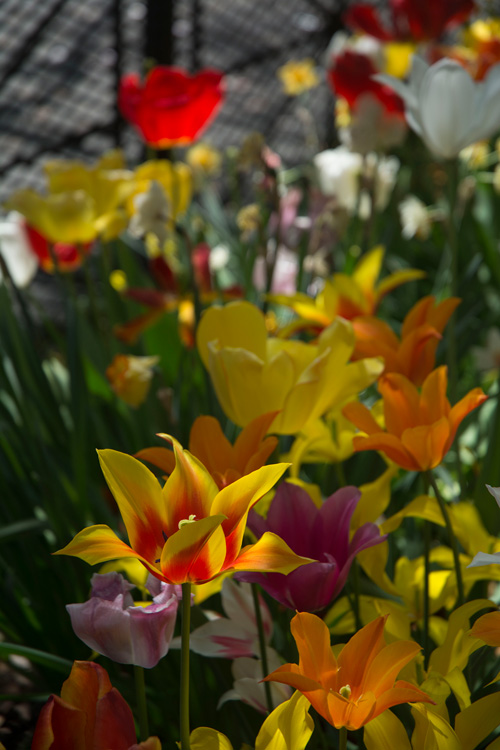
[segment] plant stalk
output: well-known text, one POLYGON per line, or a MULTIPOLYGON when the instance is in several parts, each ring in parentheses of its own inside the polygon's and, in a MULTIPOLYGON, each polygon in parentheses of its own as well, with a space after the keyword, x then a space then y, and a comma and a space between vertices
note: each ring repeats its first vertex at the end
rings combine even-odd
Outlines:
MULTIPOLYGON (((260 607, 258 586, 255 582, 251 584, 255 611, 259 642, 263 674, 264 677, 269 674, 269 670, 267 658, 266 643, 262 616, 260 607)), ((273 710, 273 706, 271 692, 271 687, 269 682, 265 682, 264 686, 268 711, 270 714, 273 710)))
POLYGON ((182 583, 182 612, 181 635, 181 670, 180 693, 180 728, 181 750, 190 750, 189 696, 189 654, 191 596, 191 583, 182 583))
POLYGON ((141 741, 145 741, 149 736, 149 727, 146 696, 145 683, 144 668, 134 664, 134 675, 136 694, 136 701, 140 735, 141 741))

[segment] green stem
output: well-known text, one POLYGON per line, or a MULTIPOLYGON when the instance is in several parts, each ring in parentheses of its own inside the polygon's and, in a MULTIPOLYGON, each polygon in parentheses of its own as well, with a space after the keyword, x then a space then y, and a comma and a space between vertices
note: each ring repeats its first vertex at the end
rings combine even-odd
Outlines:
POLYGON ((465 599, 462 575, 459 556, 458 543, 452 527, 446 504, 440 493, 433 475, 430 470, 426 472, 428 482, 432 487, 443 517, 447 531, 453 555, 455 571, 457 581, 458 597, 458 607, 465 603, 465 599))
MULTIPOLYGON (((266 643, 263 623, 259 599, 259 591, 256 583, 251 584, 258 632, 259 644, 262 664, 263 676, 267 676, 269 674, 269 670, 267 658, 266 643)), ((273 706, 271 692, 271 687, 269 682, 265 682, 264 684, 267 706, 270 714, 273 710, 273 706)))
POLYGON ((427 669, 430 650, 429 645, 429 619, 430 615, 429 604, 429 590, 430 568, 430 524, 424 520, 424 565, 425 569, 424 576, 424 588, 423 611, 424 622, 423 625, 423 642, 424 664, 424 668, 427 669))
POLYGON ((347 728, 342 726, 339 730, 339 750, 347 750, 347 728))
POLYGON ((139 724, 140 738, 144 742, 149 736, 149 728, 145 685, 144 668, 134 664, 134 675, 136 694, 136 701, 139 724))
POLYGON ((182 583, 182 612, 181 635, 181 670, 180 693, 180 728, 181 750, 190 750, 189 704, 189 649, 190 627, 191 591, 191 583, 182 583))

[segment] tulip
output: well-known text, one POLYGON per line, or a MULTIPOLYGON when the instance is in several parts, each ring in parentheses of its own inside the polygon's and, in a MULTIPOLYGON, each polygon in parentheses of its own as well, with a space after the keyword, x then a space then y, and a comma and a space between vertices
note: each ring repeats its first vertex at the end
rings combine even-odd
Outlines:
MULTIPOLYGON (((255 750, 304 750, 313 731, 314 722, 309 713, 310 704, 297 690, 291 698, 278 706, 264 721, 255 742, 255 750)), ((214 729, 206 727, 199 727, 192 732, 190 738, 191 750, 207 750, 211 748, 223 750, 233 750, 231 743, 226 736, 214 729)))
MULTIPOLYGON (((190 431, 189 450, 207 469, 220 489, 254 470, 263 466, 279 442, 275 436, 265 437, 277 412, 272 412, 257 417, 243 429, 233 445, 227 439, 218 420, 210 416, 201 416, 196 419, 190 431)), ((144 449, 135 454, 137 458, 148 461, 157 466, 169 475, 175 469, 175 458, 173 452, 165 448, 152 447, 144 449)))
POLYGON ((176 467, 162 488, 155 476, 139 461, 131 456, 112 450, 98 451, 103 473, 120 510, 128 534, 130 545, 124 542, 107 525, 95 525, 80 531, 66 547, 56 553, 79 557, 91 565, 121 558, 137 558, 152 575, 168 584, 204 583, 227 571, 252 570, 288 572, 311 560, 295 555, 285 543, 274 534, 265 534, 257 543, 241 548, 248 512, 259 499, 270 490, 287 468, 287 464, 265 466, 237 480, 220 491, 205 467, 170 436, 176 457, 176 467))
POLYGON ((222 308, 212 307, 202 316, 197 333, 197 345, 202 359, 209 372, 223 410, 237 425, 244 426, 261 414, 280 410, 270 429, 278 434, 295 434, 310 420, 317 418, 335 406, 341 404, 374 382, 382 366, 377 359, 369 359, 347 364, 355 343, 352 328, 347 321, 337 320, 320 335, 317 345, 268 337, 264 315, 249 302, 233 302, 222 308))
POLYGON ((356 339, 356 346, 353 359, 371 356, 382 356, 385 364, 384 373, 401 373, 419 387, 434 368, 436 351, 443 330, 449 319, 460 302, 459 298, 452 297, 437 304, 433 296, 428 296, 423 298, 412 308, 403 321, 400 339, 386 323, 372 316, 359 316, 353 322, 356 339))
POLYGON ((414 56, 408 84, 390 76, 376 75, 375 79, 390 86, 404 99, 407 122, 423 140, 429 149, 437 156, 447 159, 455 158, 462 149, 477 141, 489 138, 500 128, 500 63, 490 69, 482 82, 475 82, 464 68, 458 62, 445 58, 430 66, 420 57, 414 56))
POLYGON ((500 647, 500 611, 496 611, 484 615, 478 618, 475 622, 469 634, 474 638, 478 638, 487 644, 496 648, 500 647))
POLYGON ((266 520, 254 513, 250 514, 248 525, 258 538, 267 531, 272 531, 284 539, 297 554, 312 556, 319 561, 311 563, 302 570, 298 569, 290 574, 242 574, 237 578, 259 583, 265 591, 282 604, 294 610, 305 611, 318 611, 324 609, 341 591, 345 583, 352 563, 357 553, 383 541, 387 537, 382 537, 377 526, 371 523, 362 524, 350 541, 350 521, 361 495, 355 487, 345 487, 326 499, 319 510, 306 491, 296 485, 285 483, 279 487, 271 503, 266 520))
POLYGON ((158 738, 152 737, 137 746, 133 715, 128 705, 117 689, 112 687, 106 670, 95 662, 75 661, 69 677, 63 684, 60 697, 52 695, 40 713, 31 746, 32 750, 50 750, 54 748, 77 750, 131 750, 162 750, 158 738))
MULTIPOLYGON (((235 659, 241 657, 250 657, 260 655, 259 635, 256 621, 255 606, 251 590, 248 584, 239 585, 231 579, 226 579, 223 583, 221 594, 221 602, 226 618, 214 612, 204 612, 209 621, 193 631, 190 636, 190 647, 194 652, 205 656, 235 659)), ((263 630, 266 643, 270 641, 273 627, 271 615, 265 602, 260 597, 260 609, 263 625, 263 630)))
POLYGON ((182 69, 174 67, 157 66, 149 72, 144 83, 141 83, 137 74, 125 75, 121 82, 118 103, 123 116, 137 128, 147 144, 156 148, 163 149, 189 144, 197 138, 215 116, 223 101, 222 72, 206 69, 192 76, 182 69))
POLYGON ((83 604, 71 604, 66 606, 75 634, 90 648, 118 663, 131 664, 149 669, 155 666, 168 652, 175 625, 178 605, 177 593, 172 585, 161 583, 161 592, 153 598, 153 602, 146 606, 136 605, 130 593, 134 586, 126 581, 119 573, 94 574, 91 581, 92 587, 91 598, 83 604))
POLYGON ((380 380, 378 386, 383 399, 386 431, 382 430, 369 411, 363 404, 353 402, 344 407, 343 412, 364 434, 353 437, 354 451, 379 450, 401 467, 410 471, 426 471, 439 465, 452 445, 458 427, 464 418, 487 398, 481 388, 474 388, 452 408, 446 396, 447 382, 447 368, 443 366, 431 372, 423 383, 421 392, 404 376, 394 373, 384 375, 380 380))
POLYGON ((390 26, 386 27, 379 8, 373 5, 362 3, 352 5, 345 14, 344 23, 357 32, 363 32, 386 42, 392 40, 412 40, 416 41, 433 40, 438 40, 445 31, 463 22, 474 11, 474 4, 473 0, 408 0, 389 0, 388 7, 390 22, 390 26))
POLYGON ((109 381, 114 392, 126 403, 135 408, 141 405, 147 397, 153 376, 153 369, 160 359, 156 356, 144 357, 120 354, 115 356, 112 362, 106 370, 106 376, 109 381))
MULTIPOLYGON (((5 219, 0 222, 0 251, 11 279, 15 285, 21 288, 28 286, 33 279, 38 269, 38 260, 30 242, 22 215, 12 210, 5 219)), ((4 277, 0 268, 0 281, 4 277)))
POLYGON ((387 645, 384 639, 384 628, 387 617, 378 617, 356 633, 335 657, 330 645, 330 633, 325 623, 317 616, 307 613, 299 613, 292 619, 291 628, 299 653, 300 664, 285 664, 266 677, 265 681, 275 681, 293 686, 304 694, 319 714, 328 722, 339 729, 345 727, 349 730, 357 730, 392 706, 410 702, 433 702, 423 691, 408 682, 395 680, 401 669, 413 659, 420 650, 420 646, 410 641, 395 641, 387 645))

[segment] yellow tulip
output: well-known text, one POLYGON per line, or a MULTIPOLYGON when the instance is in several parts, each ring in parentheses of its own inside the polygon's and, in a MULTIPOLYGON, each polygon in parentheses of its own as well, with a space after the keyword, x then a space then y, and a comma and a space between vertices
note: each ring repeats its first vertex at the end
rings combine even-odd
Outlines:
POLYGON ((269 431, 281 434, 295 434, 309 422, 346 402, 376 380, 383 367, 379 359, 366 359, 353 363, 348 362, 354 347, 354 333, 348 321, 338 320, 321 332, 317 345, 268 337, 264 315, 253 304, 238 300, 223 307, 212 307, 205 312, 197 330, 197 343, 201 358, 210 375, 219 400, 226 415, 239 426, 244 426, 257 416, 266 412, 280 410, 269 431))

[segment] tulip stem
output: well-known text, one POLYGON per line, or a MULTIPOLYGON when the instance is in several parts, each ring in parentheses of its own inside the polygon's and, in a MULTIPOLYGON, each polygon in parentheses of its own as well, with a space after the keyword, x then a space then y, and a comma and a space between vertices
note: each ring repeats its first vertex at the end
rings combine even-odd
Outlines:
POLYGON ((191 583, 182 583, 182 611, 181 634, 181 669, 180 692, 180 728, 181 750, 190 750, 189 706, 189 662, 190 648, 189 644, 190 636, 191 583))
POLYGON ((339 729, 339 750, 347 750, 347 728, 344 726, 339 729))
MULTIPOLYGON (((269 672, 266 647, 266 642, 262 617, 260 605, 258 585, 255 583, 251 584, 258 633, 261 658, 262 665, 263 677, 267 676, 269 672)), ((265 682, 264 685, 267 706, 270 714, 273 710, 273 706, 271 692, 271 687, 269 682, 265 682)))
POLYGON ((424 526, 423 530, 424 540, 424 564, 425 568, 424 579, 423 619, 424 617, 423 630, 423 642, 424 664, 424 668, 427 669, 429 656, 429 618, 430 614, 429 605, 430 562, 430 525, 428 521, 424 520, 424 526))
POLYGON ((134 675, 136 694, 136 701, 139 725, 140 739, 144 742, 149 736, 149 727, 146 696, 145 683, 144 668, 134 664, 134 675))
POLYGON ((426 472, 429 483, 432 487, 443 517, 447 531, 450 545, 452 549, 456 577, 457 581, 458 597, 458 607, 465 603, 465 599, 463 582, 459 556, 458 544, 451 522, 445 502, 438 488, 434 476, 430 470, 426 472))

